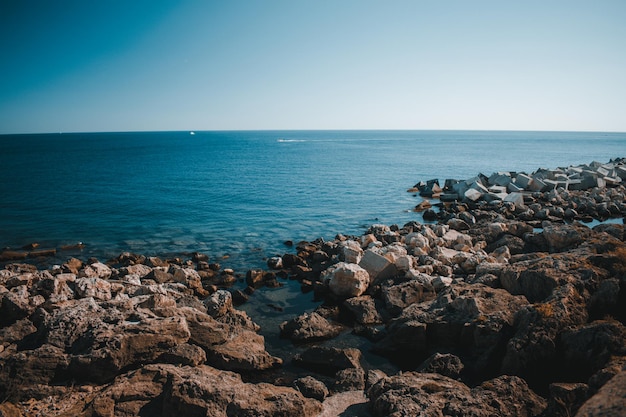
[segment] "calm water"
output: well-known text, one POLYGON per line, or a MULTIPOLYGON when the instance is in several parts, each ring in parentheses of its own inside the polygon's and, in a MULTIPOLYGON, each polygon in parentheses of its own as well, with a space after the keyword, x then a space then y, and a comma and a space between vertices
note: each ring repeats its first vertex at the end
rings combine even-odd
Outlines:
MULTIPOLYGON (((76 134, 0 136, 0 247, 18 247, 38 241, 43 249, 82 241, 87 245, 81 253, 60 252, 60 258, 96 256, 103 261, 124 251, 162 255, 198 250, 239 272, 265 265, 264 258, 290 250, 282 242, 334 237, 335 233, 358 234, 373 223, 401 224, 422 218, 409 210, 420 200, 405 191, 418 181, 434 178, 469 178, 479 173, 510 170, 531 172, 540 167, 550 168, 626 156, 626 134, 588 133, 417 131, 265 131, 261 132, 195 132, 76 134)), ((243 307, 261 326, 270 352, 287 360, 298 349, 278 339, 278 324, 316 306, 310 295, 301 295, 297 283, 291 281, 282 288, 259 290, 243 307), (283 307, 283 312, 274 311, 268 304, 283 307)), ((365 362, 381 367, 381 359, 367 354, 366 342, 346 332, 330 344, 363 347, 365 362)))
POLYGON ((626 156, 626 133, 492 132, 431 131, 249 131, 243 132, 190 132, 0 135, 0 246, 18 247, 37 241, 43 247, 54 247, 80 241, 86 244, 83 254, 105 259, 126 250, 153 255, 201 250, 217 258, 229 253, 232 266, 245 265, 286 250, 282 241, 333 237, 338 232, 346 234, 361 233, 366 226, 377 222, 402 224, 420 217, 409 210, 419 201, 405 190, 418 181, 433 178, 469 178, 480 172, 488 174, 500 170, 533 171, 540 167, 550 168, 626 156))

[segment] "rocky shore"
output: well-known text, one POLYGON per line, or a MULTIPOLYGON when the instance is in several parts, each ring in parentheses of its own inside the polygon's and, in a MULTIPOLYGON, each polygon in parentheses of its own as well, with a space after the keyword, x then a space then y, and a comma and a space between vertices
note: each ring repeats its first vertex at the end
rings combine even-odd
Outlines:
POLYGON ((72 258, 63 263, 42 268, 25 262, 33 250, 3 251, 0 273, 0 415, 5 416, 330 416, 335 415, 406 416, 624 416, 626 412, 626 232, 623 221, 626 210, 626 189, 621 182, 625 160, 523 174, 499 173, 464 181, 424 182, 410 191, 441 198, 419 205, 429 223, 411 222, 404 225, 372 225, 363 235, 296 243, 290 252, 267 259, 267 268, 238 273, 211 262, 206 254, 167 259, 126 253, 107 261, 72 258), (290 359, 270 355, 258 325, 238 307, 262 288, 296 284, 321 302, 317 309, 284 319, 279 334, 293 344, 297 354, 290 359), (367 341, 370 350, 403 371, 391 373, 364 364, 363 351, 353 346, 335 346, 330 342, 348 331, 367 341), (589 227, 585 222, 610 218, 622 219, 589 227), (286 359, 298 370, 297 374, 282 372, 286 359), (239 280, 245 281, 245 287, 231 287, 239 280), (488 184, 508 181, 515 186, 488 184))

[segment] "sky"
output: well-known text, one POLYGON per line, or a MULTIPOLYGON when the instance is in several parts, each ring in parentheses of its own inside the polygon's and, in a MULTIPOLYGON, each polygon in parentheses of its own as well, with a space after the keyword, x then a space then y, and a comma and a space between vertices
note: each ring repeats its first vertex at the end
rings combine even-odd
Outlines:
POLYGON ((394 129, 626 131, 626 0, 459 1, 281 0, 167 1, 1 0, 0 5, 0 133, 190 130, 394 129))

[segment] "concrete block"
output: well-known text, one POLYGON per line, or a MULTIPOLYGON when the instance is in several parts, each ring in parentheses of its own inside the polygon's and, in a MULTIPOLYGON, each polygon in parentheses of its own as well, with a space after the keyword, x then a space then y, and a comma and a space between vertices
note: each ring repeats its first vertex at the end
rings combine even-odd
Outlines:
POLYGON ((483 195, 484 194, 474 188, 470 188, 464 193, 464 197, 469 200, 472 201, 478 201, 483 195))
POLYGON ((474 181, 470 186, 470 188, 478 191, 482 193, 487 193, 488 191, 488 189, 479 181, 474 181))
POLYGON ((604 181, 605 181, 607 186, 615 186, 619 185, 622 181, 620 177, 612 177, 606 176, 608 177, 604 177, 604 181))
POLYGON ((505 202, 509 202, 513 203, 517 206, 523 206, 524 204, 524 198, 522 193, 514 192, 512 192, 505 197, 503 201, 505 202))
POLYGON ((488 192, 492 193, 501 194, 506 194, 507 190, 506 186, 499 186, 495 185, 488 188, 488 192))
POLYGON ((541 191, 545 189, 546 185, 544 181, 538 178, 533 178, 528 187, 530 191, 541 191))
POLYGON ((590 188, 583 184, 583 183, 582 179, 572 179, 567 182, 567 189, 570 190, 577 191, 584 190, 590 188))
POLYGON ((559 187, 559 181, 558 181, 551 179, 546 179, 545 181, 544 179, 545 186, 546 184, 545 190, 548 191, 556 189, 559 187))
POLYGON ((616 169, 616 173, 622 180, 626 180, 626 166, 617 166, 616 169))
POLYGON ((529 185, 532 180, 528 175, 521 173, 519 173, 516 177, 514 183, 518 186, 524 189, 526 189, 529 185))
POLYGON ((485 194, 484 193, 483 197, 485 201, 489 202, 498 201, 502 201, 509 194, 505 193, 497 193, 489 192, 485 194))
POLYGON ((444 193, 440 195, 440 201, 445 202, 451 202, 459 200, 459 195, 456 193, 444 193))
POLYGON ((395 264, 385 257, 371 250, 366 250, 364 253, 362 258, 359 263, 359 266, 367 271, 372 281, 378 280, 382 280, 394 277, 398 272, 395 264))
POLYGON ((596 171, 600 176, 605 177, 609 176, 610 174, 610 170, 605 168, 604 166, 601 166, 597 168, 596 171))
POLYGON ((522 192, 523 190, 523 188, 519 186, 512 182, 507 185, 507 191, 512 192, 510 193, 518 192, 522 192))
POLYGON ((489 185, 506 186, 510 183, 512 182, 511 174, 507 172, 496 172, 498 173, 494 173, 489 177, 488 181, 489 185))
POLYGON ((446 179, 444 183, 444 188, 443 186, 444 191, 448 191, 453 190, 454 185, 459 183, 460 181, 456 179, 446 179))
POLYGON ((464 196, 465 193, 469 188, 468 184, 467 184, 463 181, 453 185, 452 190, 457 194, 461 196, 464 196))

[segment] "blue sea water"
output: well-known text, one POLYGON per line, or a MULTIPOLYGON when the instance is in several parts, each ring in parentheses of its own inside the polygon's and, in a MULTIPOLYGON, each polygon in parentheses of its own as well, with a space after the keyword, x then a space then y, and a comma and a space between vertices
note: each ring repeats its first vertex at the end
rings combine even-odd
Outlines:
POLYGON ((405 191, 419 180, 472 177, 476 174, 507 170, 526 171, 600 161, 626 156, 626 133, 553 132, 451 131, 209 131, 197 132, 86 133, 0 136, 0 247, 18 247, 38 241, 42 248, 84 242, 83 257, 94 256, 104 260, 126 251, 157 255, 199 251, 236 268, 262 265, 265 257, 288 251, 282 242, 334 237, 335 233, 357 234, 373 223, 401 224, 421 218, 410 209, 421 200, 405 191))

